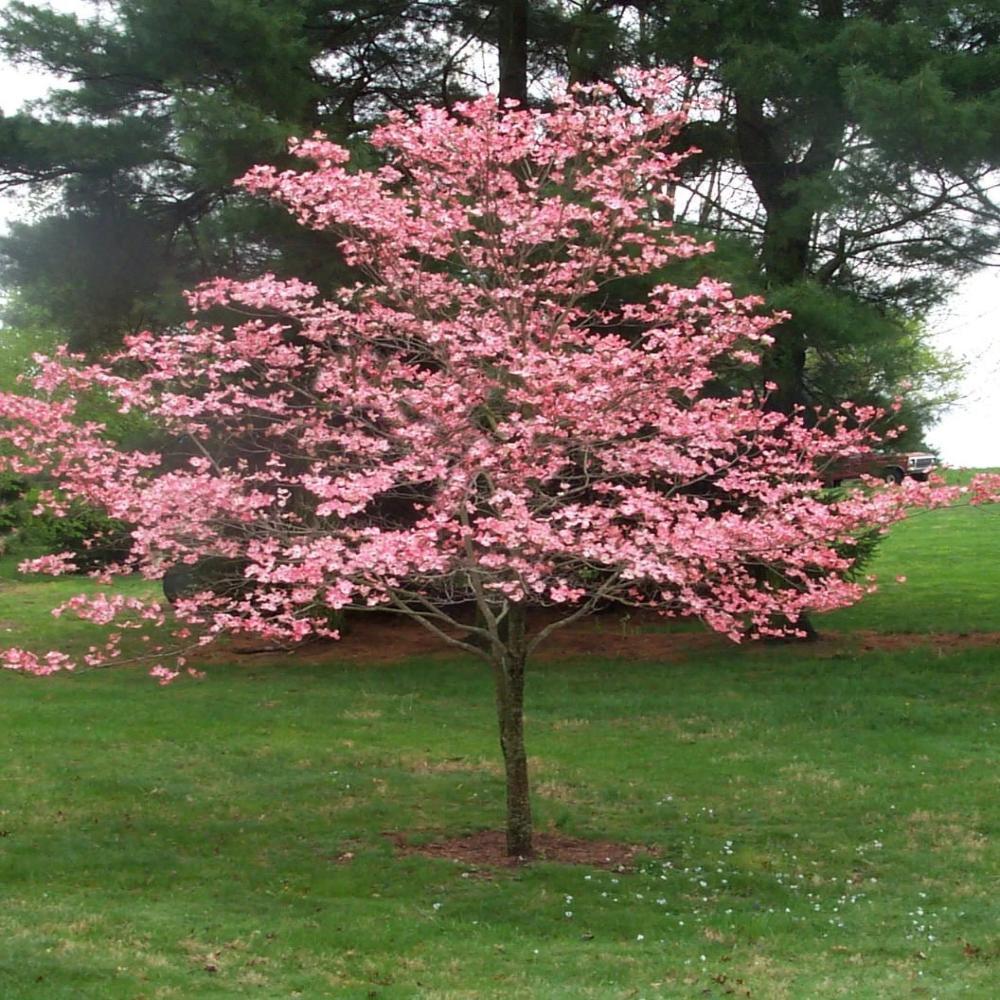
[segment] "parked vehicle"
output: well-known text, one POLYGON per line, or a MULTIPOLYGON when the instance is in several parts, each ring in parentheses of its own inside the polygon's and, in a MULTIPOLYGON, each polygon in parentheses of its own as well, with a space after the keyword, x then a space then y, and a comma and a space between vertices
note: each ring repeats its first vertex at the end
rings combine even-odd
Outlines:
POLYGON ((845 480, 856 479, 866 475, 880 478, 886 482, 899 484, 907 477, 924 482, 937 466, 937 458, 930 453, 918 452, 880 453, 874 451, 832 460, 820 474, 824 485, 838 486, 845 480))

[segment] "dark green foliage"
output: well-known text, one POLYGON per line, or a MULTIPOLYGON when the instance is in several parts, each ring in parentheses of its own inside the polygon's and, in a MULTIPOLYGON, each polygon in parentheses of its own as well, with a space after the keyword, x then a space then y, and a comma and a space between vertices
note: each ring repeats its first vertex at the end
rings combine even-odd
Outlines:
POLYGON ((879 406, 889 411, 895 399, 903 398, 902 410, 888 418, 881 429, 904 429, 893 445, 904 447, 920 447, 923 433, 943 407, 955 400, 954 386, 962 366, 931 343, 921 322, 906 318, 903 313, 859 300, 848 292, 823 285, 810 278, 768 292, 768 305, 792 313, 791 323, 808 333, 802 382, 808 399, 826 410, 846 400, 879 406))
MULTIPOLYGON (((709 196, 695 205, 697 221, 723 235, 741 232, 753 243, 770 301, 801 308, 768 358, 768 375, 781 385, 779 405, 820 402, 845 390, 839 369, 816 360, 830 354, 830 341, 862 340, 848 313, 860 314, 858 301, 876 306, 861 325, 879 337, 887 322, 909 326, 953 288, 956 278, 978 267, 1000 246, 999 213, 982 191, 982 176, 997 165, 1000 152, 1000 52, 996 44, 1000 13, 993 2, 882 2, 875 0, 766 3, 762 0, 681 0, 669 3, 613 5, 635 9, 638 45, 646 61, 690 66, 697 55, 708 62, 698 73, 702 91, 716 96, 720 113, 692 126, 690 138, 705 152, 691 161, 690 184, 709 196), (824 296, 833 311, 810 309, 824 296)), ((891 337, 862 348, 870 360, 887 366, 877 380, 892 383, 891 337)), ((912 350, 903 352, 909 364, 925 362, 940 373, 942 366, 912 350)), ((848 395, 863 396, 864 381, 848 395)))
MULTIPOLYGON (((247 592, 247 581, 244 573, 247 563, 243 560, 220 556, 206 556, 191 564, 178 564, 166 570, 162 578, 161 584, 164 595, 172 605, 183 598, 206 592, 233 597, 238 597, 247 592)), ((348 617, 343 610, 325 609, 325 627, 338 630, 345 635, 349 627, 348 617)))
POLYGON ((444 77, 450 99, 462 95, 461 83, 446 73, 451 44, 440 33, 456 14, 451 3, 324 2, 312 0, 119 0, 94 6, 91 17, 60 14, 26 3, 10 3, 0 33, 0 48, 9 59, 61 74, 77 86, 56 90, 34 111, 0 119, 0 174, 7 185, 21 184, 56 195, 59 209, 39 221, 16 226, 0 243, 0 279, 20 292, 10 322, 20 325, 24 308, 80 347, 91 349, 114 342, 131 329, 174 323, 181 316, 180 290, 214 274, 245 275, 270 270, 313 280, 327 290, 347 277, 332 240, 297 228, 285 213, 235 192, 231 183, 254 163, 286 161, 287 138, 321 129, 343 140, 363 131, 384 109, 439 95, 444 77))
MULTIPOLYGON (((844 399, 889 409, 897 398, 904 399, 902 409, 888 418, 881 430, 906 428, 894 442, 902 447, 921 447, 923 433, 943 407, 954 401, 954 387, 961 370, 960 364, 931 343, 925 326, 896 307, 863 300, 845 289, 825 285, 811 276, 787 285, 770 286, 750 237, 722 236, 714 239, 715 250, 711 255, 674 262, 664 271, 639 281, 617 282, 602 289, 602 298, 616 297, 631 301, 641 300, 653 286, 664 280, 691 288, 707 272, 731 284, 738 295, 762 295, 768 308, 789 313, 791 317, 773 331, 777 340, 806 331, 802 382, 809 401, 825 409, 837 407, 844 399)), ((719 364, 715 392, 725 393, 739 387, 754 386, 760 388, 770 372, 735 364, 719 364)), ((678 225, 678 229, 705 241, 713 234, 697 227, 678 225)))
POLYGON ((16 543, 18 547, 33 551, 39 550, 51 553, 70 552, 79 571, 88 572, 124 561, 131 549, 131 540, 128 529, 123 523, 108 517, 102 512, 82 504, 74 504, 64 516, 56 517, 48 513, 31 517, 22 523, 16 543))
POLYGON ((6 324, 18 329, 40 315, 46 324, 60 332, 74 350, 112 345, 126 332, 136 332, 151 323, 168 323, 181 319, 184 304, 179 292, 184 279, 183 269, 167 268, 160 243, 163 232, 124 201, 92 211, 75 211, 31 224, 14 224, 0 242, 3 281, 21 291, 6 312, 6 324))
POLYGON ((29 490, 29 483, 25 477, 9 473, 0 473, 0 538, 11 535, 24 525, 29 517, 28 506, 25 498, 29 490))
POLYGON ((0 503, 7 504, 14 502, 23 498, 29 488, 27 479, 23 476, 11 473, 5 472, 0 474, 0 503))
POLYGON ((995 163, 1000 155, 1000 107, 996 98, 1000 68, 1000 7, 992 0, 958 3, 925 0, 903 4, 895 19, 879 22, 873 18, 858 23, 851 35, 851 44, 868 52, 870 59, 855 64, 844 76, 846 94, 866 132, 877 138, 881 148, 898 158, 955 172, 968 171, 983 161, 995 163))
POLYGON ((168 569, 163 576, 162 583, 164 594, 172 604, 179 599, 189 597, 201 592, 209 592, 231 596, 238 596, 245 588, 244 570, 246 563, 242 560, 217 556, 206 556, 191 564, 179 564, 168 569))
POLYGON ((844 554, 849 555, 855 560, 850 571, 845 575, 847 579, 857 582, 863 579, 869 572, 884 537, 879 530, 873 528, 859 534, 849 546, 843 546, 844 554))
MULTIPOLYGON (((837 544, 834 548, 838 555, 852 559, 853 563, 850 569, 843 575, 845 579, 855 582, 862 581, 871 571, 885 536, 879 528, 873 527, 859 531, 848 541, 837 544)), ((824 490, 825 502, 834 503, 843 498, 847 492, 844 488, 838 486, 824 490)))

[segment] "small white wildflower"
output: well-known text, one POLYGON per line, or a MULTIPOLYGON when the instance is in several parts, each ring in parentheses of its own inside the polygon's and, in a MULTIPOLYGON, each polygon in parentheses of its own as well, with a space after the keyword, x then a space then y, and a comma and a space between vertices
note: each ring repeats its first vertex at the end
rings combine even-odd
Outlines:
POLYGON ((644 940, 644 935, 642 934, 637 934, 636 939, 636 940, 640 942, 644 940))
POLYGON ((443 903, 439 902, 435 902, 432 904, 435 911, 440 909, 443 903))
POLYGON ((567 918, 572 918, 573 916, 573 912, 568 910, 564 912, 564 916, 567 918))

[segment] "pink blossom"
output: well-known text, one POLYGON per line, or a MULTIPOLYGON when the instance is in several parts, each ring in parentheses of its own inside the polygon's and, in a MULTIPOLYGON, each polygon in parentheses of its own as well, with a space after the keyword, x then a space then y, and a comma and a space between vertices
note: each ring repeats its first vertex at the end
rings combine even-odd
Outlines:
POLYGON ((169 684, 179 676, 179 671, 173 670, 160 664, 155 664, 149 671, 150 676, 156 678, 161 686, 169 684))
MULTIPOLYGON (((34 395, 0 394, 0 469, 50 478, 59 487, 40 496, 39 507, 59 515, 79 500, 129 525, 131 555, 101 579, 138 571, 153 580, 170 568, 216 566, 219 579, 177 600, 170 617, 176 644, 195 647, 225 633, 251 633, 278 643, 336 634, 329 612, 351 607, 406 613, 460 645, 474 604, 497 642, 504 616, 522 602, 546 608, 555 623, 612 601, 697 617, 735 641, 796 630, 800 615, 857 602, 873 584, 850 582, 856 536, 869 529, 886 530, 910 510, 954 503, 960 491, 934 482, 851 491, 833 502, 823 494, 820 470, 832 454, 855 455, 878 445, 872 426, 884 415, 849 401, 831 414, 783 415, 764 405, 775 384, 717 399, 706 392, 719 360, 757 367, 762 350, 781 337, 781 319, 713 278, 687 289, 660 282, 665 265, 709 251, 650 210, 671 188, 686 152, 675 147, 685 120, 681 74, 660 70, 624 74, 644 110, 622 104, 607 84, 556 94, 548 111, 501 109, 493 98, 390 116, 372 135, 385 165, 359 171, 345 148, 319 135, 291 144, 303 171, 256 166, 240 182, 247 192, 272 197, 305 226, 329 232, 366 281, 323 297, 308 283, 267 274, 246 282, 219 277, 188 293, 193 318, 179 330, 130 336, 118 357, 97 365, 63 351, 39 360, 34 395), (137 410, 185 442, 185 459, 114 447, 100 424, 78 418, 75 398, 97 388, 125 410, 137 410), (604 290, 624 277, 651 290, 641 300, 617 303, 604 290)), ((57 610, 117 631, 82 658, 86 666, 121 659, 122 631, 166 627, 165 608, 111 591, 72 598, 57 610)), ((64 658, 8 649, 3 666, 36 674, 71 668, 64 658)), ((972 502, 992 502, 1000 492, 1000 479, 978 479, 969 489, 972 502)), ((32 571, 65 572, 73 567, 64 553, 25 563, 32 571)), ((187 668, 178 660, 151 671, 164 684, 187 668)), ((160 636, 143 654, 166 658, 160 636)))
POLYGON ((61 552, 25 560, 18 564, 18 572, 23 573, 42 573, 54 576, 77 571, 77 567, 73 561, 74 557, 70 552, 61 552))
POLYGON ((75 664, 67 654, 52 650, 41 657, 34 653, 16 648, 11 648, 0 653, 0 665, 7 669, 33 674, 37 676, 45 676, 64 670, 74 670, 75 664))

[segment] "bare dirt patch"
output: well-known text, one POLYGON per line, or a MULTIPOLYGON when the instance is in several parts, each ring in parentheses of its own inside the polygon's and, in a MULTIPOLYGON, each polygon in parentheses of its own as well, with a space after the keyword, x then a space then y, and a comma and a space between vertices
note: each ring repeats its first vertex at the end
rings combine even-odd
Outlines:
POLYGON ((534 837, 535 854, 533 858, 511 857, 506 852, 506 838, 503 832, 490 830, 423 844, 410 844, 404 835, 396 833, 386 833, 400 855, 415 855, 448 859, 467 866, 516 867, 534 860, 586 866, 623 872, 634 869, 638 856, 657 856, 657 850, 646 846, 577 838, 549 831, 535 832, 534 837))

